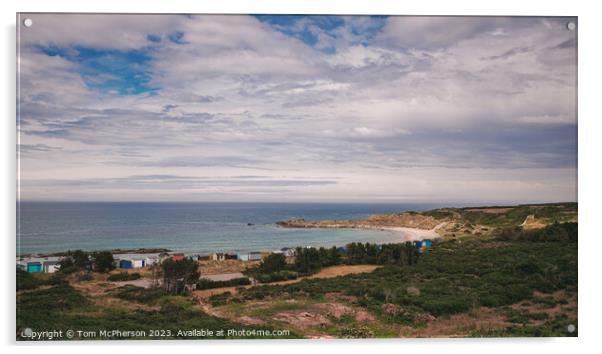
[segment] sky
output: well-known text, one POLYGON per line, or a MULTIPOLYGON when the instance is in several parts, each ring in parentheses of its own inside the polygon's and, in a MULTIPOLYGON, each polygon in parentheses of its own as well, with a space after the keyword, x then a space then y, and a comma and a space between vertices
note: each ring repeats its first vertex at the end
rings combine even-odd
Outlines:
POLYGON ((514 17, 282 16, 202 15, 28 14, 34 25, 19 28, 17 143, 20 200, 109 201, 357 202, 510 203, 576 201, 577 150, 576 83, 576 31, 567 30, 568 18, 514 17))

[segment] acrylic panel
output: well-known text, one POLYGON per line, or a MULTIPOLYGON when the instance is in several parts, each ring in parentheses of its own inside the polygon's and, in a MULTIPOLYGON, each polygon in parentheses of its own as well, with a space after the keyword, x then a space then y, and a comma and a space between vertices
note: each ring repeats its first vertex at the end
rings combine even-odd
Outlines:
POLYGON ((230 339, 577 336, 577 17, 237 15, 21 13, 17 15, 17 319, 17 340, 230 339))

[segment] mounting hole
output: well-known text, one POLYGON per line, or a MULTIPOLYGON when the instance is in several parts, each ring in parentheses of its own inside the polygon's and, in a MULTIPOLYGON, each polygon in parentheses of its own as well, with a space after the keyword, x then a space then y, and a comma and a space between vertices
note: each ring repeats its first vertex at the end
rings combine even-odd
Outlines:
POLYGON ((33 24, 33 20, 31 18, 27 18, 23 20, 23 25, 26 27, 31 27, 33 24))
POLYGON ((576 329, 576 326, 573 324, 569 324, 567 327, 567 331, 570 333, 574 333, 576 329))
POLYGON ((570 31, 572 31, 576 29, 576 24, 573 22, 568 22, 567 25, 567 29, 570 31))

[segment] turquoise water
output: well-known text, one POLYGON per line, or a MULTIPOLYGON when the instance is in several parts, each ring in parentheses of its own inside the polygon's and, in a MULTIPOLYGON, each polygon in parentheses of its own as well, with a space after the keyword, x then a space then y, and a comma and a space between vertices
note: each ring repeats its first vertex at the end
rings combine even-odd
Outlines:
POLYGON ((100 250, 122 248, 165 248, 176 251, 206 254, 217 251, 240 252, 256 250, 275 250, 284 247, 309 246, 339 246, 353 241, 374 242, 399 242, 402 236, 398 233, 389 231, 346 229, 288 229, 277 227, 275 222, 292 218, 304 218, 308 220, 331 219, 351 219, 362 218, 374 213, 393 213, 411 210, 427 210, 438 206, 422 204, 333 204, 263 203, 112 203, 90 202, 85 203, 67 202, 21 202, 17 207, 17 254, 61 252, 71 249, 100 250))

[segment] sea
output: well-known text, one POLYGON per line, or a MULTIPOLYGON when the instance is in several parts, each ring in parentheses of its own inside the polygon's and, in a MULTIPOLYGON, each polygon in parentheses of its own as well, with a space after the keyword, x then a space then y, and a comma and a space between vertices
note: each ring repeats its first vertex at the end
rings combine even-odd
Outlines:
POLYGON ((162 248, 190 254, 209 254, 213 252, 240 252, 278 250, 285 247, 310 246, 341 246, 351 242, 374 242, 378 243, 399 242, 404 238, 399 232, 375 230, 349 229, 295 229, 278 227, 275 222, 296 218, 311 220, 334 219, 361 219, 372 214, 427 210, 442 206, 430 204, 400 204, 268 203, 182 203, 120 202, 43 202, 23 201, 17 204, 17 254, 45 254, 80 249, 89 251, 100 250, 152 248, 162 248))

